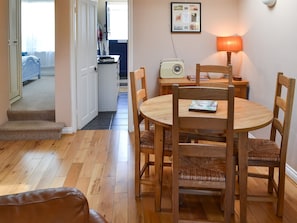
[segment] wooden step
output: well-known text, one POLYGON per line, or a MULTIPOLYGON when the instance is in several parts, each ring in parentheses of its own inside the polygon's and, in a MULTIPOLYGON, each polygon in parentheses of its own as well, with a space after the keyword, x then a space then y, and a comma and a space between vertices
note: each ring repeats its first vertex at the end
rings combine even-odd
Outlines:
POLYGON ((63 127, 65 126, 64 123, 50 121, 44 120, 18 120, 16 121, 8 121, 0 126, 0 140, 31 140, 54 139, 60 139, 61 137, 63 127))

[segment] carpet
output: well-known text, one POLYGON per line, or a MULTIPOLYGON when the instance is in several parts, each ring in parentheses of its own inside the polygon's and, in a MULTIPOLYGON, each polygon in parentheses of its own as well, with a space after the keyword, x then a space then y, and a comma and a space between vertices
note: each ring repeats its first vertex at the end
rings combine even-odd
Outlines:
POLYGON ((23 84, 23 97, 18 101, 17 101, 11 105, 11 110, 54 110, 55 108, 55 76, 51 75, 52 76, 44 76, 42 75, 40 79, 32 80, 28 81, 23 84))

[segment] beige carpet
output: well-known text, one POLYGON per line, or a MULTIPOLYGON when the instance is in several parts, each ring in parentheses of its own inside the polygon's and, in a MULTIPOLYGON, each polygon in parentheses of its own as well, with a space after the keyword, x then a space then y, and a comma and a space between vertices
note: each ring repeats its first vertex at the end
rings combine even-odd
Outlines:
POLYGON ((55 109, 55 95, 54 90, 55 92, 55 86, 54 82, 55 80, 55 76, 44 76, 42 75, 40 79, 37 79, 32 81, 28 81, 23 87, 23 98, 16 102, 11 105, 11 109, 14 110, 51 110, 55 109))

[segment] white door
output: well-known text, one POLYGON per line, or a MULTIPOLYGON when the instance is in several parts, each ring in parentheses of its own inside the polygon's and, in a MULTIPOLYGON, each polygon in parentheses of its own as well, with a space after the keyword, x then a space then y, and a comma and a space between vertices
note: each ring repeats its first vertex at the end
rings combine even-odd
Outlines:
POLYGON ((77 61, 77 70, 76 68, 77 76, 77 119, 78 129, 80 129, 98 115, 98 83, 97 62, 97 0, 77 0, 77 13, 76 17, 77 31, 76 39, 77 41, 77 49, 76 53, 77 61))
POLYGON ((21 97, 22 84, 21 79, 21 55, 20 26, 20 0, 10 0, 9 3, 9 42, 8 40, 9 48, 9 56, 10 78, 10 103, 12 103, 20 99, 21 97))

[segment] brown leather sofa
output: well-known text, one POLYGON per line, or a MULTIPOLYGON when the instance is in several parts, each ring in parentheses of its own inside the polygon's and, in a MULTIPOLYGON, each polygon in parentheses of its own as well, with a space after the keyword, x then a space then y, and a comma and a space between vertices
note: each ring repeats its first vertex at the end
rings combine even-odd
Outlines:
POLYGON ((67 188, 64 187, 60 188, 43 189, 21 193, 8 195, 0 196, 0 222, 3 223, 106 223, 107 221, 97 212, 89 208, 87 200, 83 193, 74 188, 67 188))

